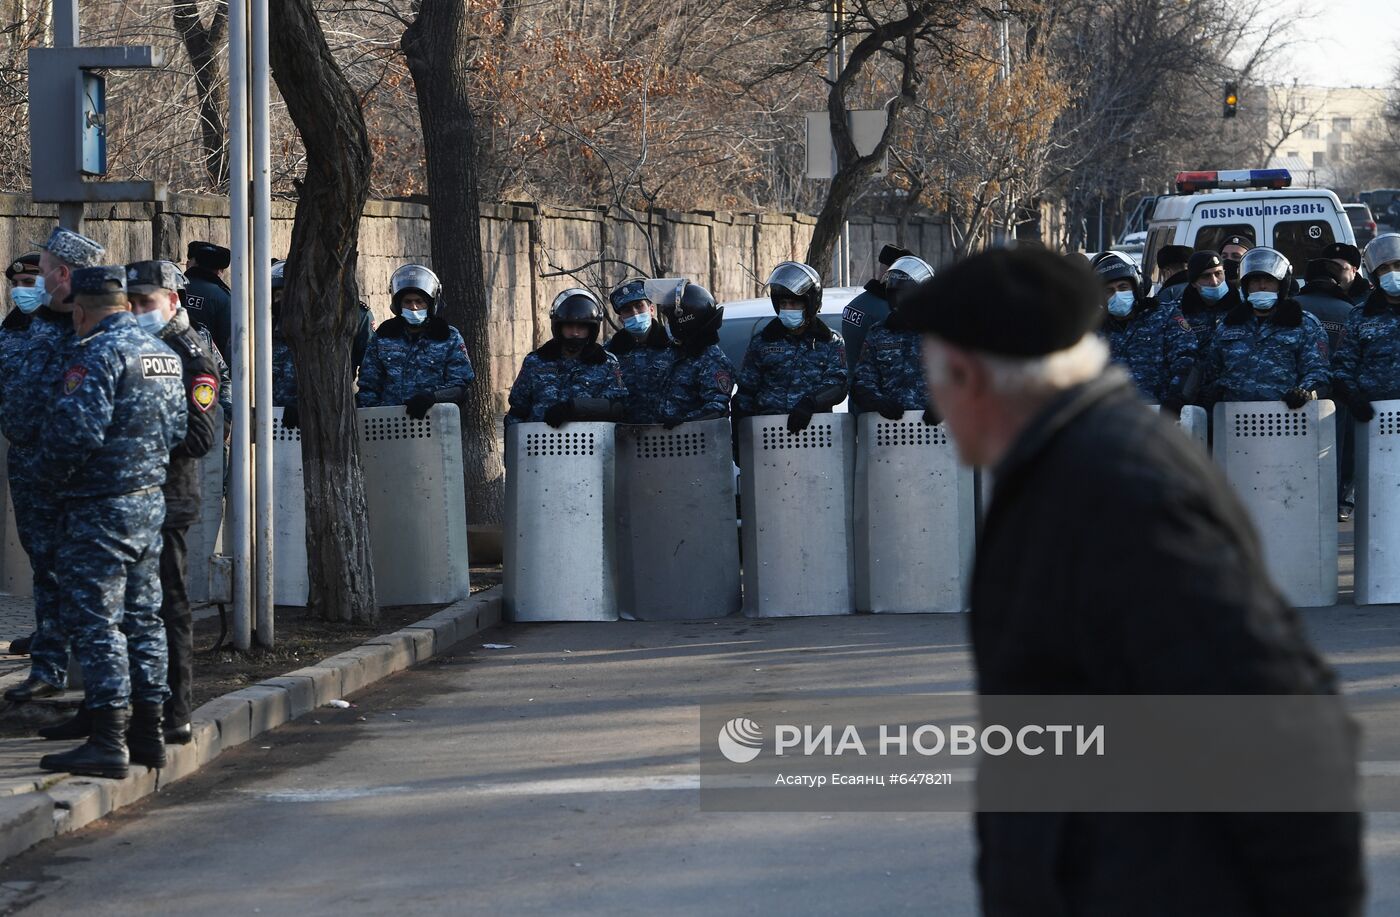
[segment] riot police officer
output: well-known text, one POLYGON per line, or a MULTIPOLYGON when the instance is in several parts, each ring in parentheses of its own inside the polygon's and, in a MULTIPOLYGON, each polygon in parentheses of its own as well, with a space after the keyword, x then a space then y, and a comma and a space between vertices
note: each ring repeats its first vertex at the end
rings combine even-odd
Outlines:
POLYGON ((1350 314, 1341 345, 1332 362, 1333 383, 1337 400, 1349 407, 1353 418, 1365 424, 1375 416, 1373 401, 1400 398, 1400 234, 1391 232, 1378 235, 1367 245, 1364 255, 1365 266, 1377 286, 1367 300, 1350 314))
POLYGON ((928 405, 921 360, 920 334, 911 325, 908 314, 915 290, 933 279, 934 271, 925 261, 913 256, 902 256, 891 265, 884 278, 887 294, 892 310, 888 316, 868 329, 852 379, 851 400, 859 412, 874 411, 891 420, 900 419, 907 410, 923 410, 923 422, 932 425, 938 422, 937 414, 928 405))
POLYGON ((1101 332, 1108 342, 1112 359, 1126 368, 1144 397, 1170 411, 1179 411, 1184 402, 1183 390, 1196 358, 1196 340, 1189 325, 1175 305, 1161 303, 1144 295, 1142 275, 1136 264, 1122 253, 1111 251, 1098 256, 1093 263, 1093 268, 1105 287, 1107 316, 1101 332))
POLYGON ((51 308, 50 292, 67 299, 72 270, 98 263, 105 249, 92 239, 67 229, 56 228, 33 263, 38 273, 33 286, 12 289, 16 307, 0 325, 0 427, 9 443, 7 472, 17 532, 31 564, 35 630, 26 647, 11 646, 12 653, 27 649, 32 659, 28 679, 4 693, 7 701, 20 702, 61 692, 66 679, 68 653, 59 618, 59 599, 54 556, 58 543, 60 506, 52 477, 39 457, 39 437, 53 393, 54 364, 71 336, 72 325, 69 315, 51 308), (46 282, 45 273, 56 278, 53 287, 46 282))
POLYGON ((223 276, 231 262, 231 251, 227 248, 208 241, 191 241, 187 247, 186 284, 182 304, 187 311, 191 322, 208 328, 221 354, 231 355, 231 291, 223 276))
POLYGON ((854 365, 859 356, 865 335, 870 328, 887 317, 890 310, 889 295, 885 280, 888 271, 896 261, 903 257, 912 255, 911 251, 892 244, 885 244, 879 252, 875 276, 865 285, 862 291, 845 306, 842 317, 841 334, 846 345, 850 371, 854 371, 854 365))
POLYGON ((1178 305, 1189 283, 1188 272, 1189 259, 1194 252, 1187 246, 1171 244, 1163 246, 1155 256, 1160 283, 1154 298, 1159 302, 1166 305, 1178 305))
POLYGON ((644 280, 634 279, 625 282, 612 291, 609 297, 614 312, 622 322, 623 328, 611 338, 605 348, 619 361, 623 380, 628 392, 623 421, 630 424, 648 424, 661 422, 662 384, 674 358, 671 339, 662 323, 657 320, 656 306, 649 300, 644 280))
POLYGON ((127 294, 135 320, 145 330, 167 345, 181 360, 187 417, 183 440, 172 450, 164 487, 165 513, 161 528, 159 572, 162 595, 160 614, 166 633, 170 697, 164 709, 165 740, 183 744, 191 738, 192 685, 194 648, 191 611, 186 588, 187 566, 186 537, 189 526, 198 519, 200 508, 199 460, 222 441, 222 429, 216 428, 213 408, 218 403, 221 384, 213 356, 205 348, 200 335, 191 328, 186 310, 180 306, 177 289, 180 281, 177 266, 165 261, 143 261, 127 264, 127 294))
POLYGON ((160 531, 166 510, 161 492, 171 453, 187 434, 186 396, 180 359, 168 347, 142 330, 127 308, 124 267, 103 265, 72 272, 74 338, 60 365, 64 366, 41 438, 40 456, 53 471, 62 505, 62 539, 56 551, 63 628, 82 667, 91 734, 86 743, 70 752, 42 757, 42 769, 117 778, 127 774, 129 740, 132 759, 156 768, 165 762, 161 722, 168 691, 166 634, 160 618, 160 531))
POLYGON ((1188 284, 1181 297, 1179 309, 1195 337, 1198 355, 1204 355, 1220 319, 1239 303, 1236 292, 1226 280, 1226 263, 1216 251, 1202 250, 1192 254, 1188 262, 1187 271, 1188 284))
POLYGON ((295 365, 291 349, 282 333, 281 319, 281 308, 285 287, 285 261, 281 261, 271 267, 272 354, 271 358, 273 378, 272 390, 273 406, 284 408, 282 426, 288 429, 297 429, 299 425, 299 413, 297 405, 297 383, 295 365))
POLYGON ((786 414, 788 432, 796 433, 808 427, 815 412, 828 412, 847 395, 849 373, 843 339, 819 318, 822 289, 820 277, 812 266, 788 260, 776 266, 768 280, 769 295, 777 317, 760 328, 750 341, 738 377, 732 412, 737 420, 748 416, 786 414))
POLYGON ((618 422, 622 418, 627 391, 617 359, 597 343, 603 319, 602 307, 593 293, 580 288, 571 288, 560 293, 553 302, 550 312, 552 339, 526 357, 509 394, 510 409, 505 419, 506 425, 542 421, 557 428, 570 421, 599 421, 618 422))
POLYGON ((667 430, 687 422, 728 417, 735 374, 733 364, 718 345, 724 311, 707 289, 697 284, 686 282, 678 297, 662 308, 675 338, 670 346, 672 360, 659 387, 659 421, 667 430))
POLYGON ((370 341, 360 370, 357 406, 362 407, 405 405, 409 417, 423 419, 434 404, 461 402, 467 386, 475 377, 461 333, 437 313, 442 287, 436 274, 423 265, 409 264, 396 269, 390 280, 394 317, 381 324, 370 341))
POLYGON ((1329 382, 1327 337, 1319 321, 1288 295, 1292 284, 1292 265, 1278 250, 1260 246, 1247 252, 1240 263, 1240 290, 1246 299, 1227 313, 1212 339, 1204 370, 1202 394, 1207 404, 1219 401, 1284 401, 1290 409, 1300 409, 1317 393, 1325 397, 1329 382))

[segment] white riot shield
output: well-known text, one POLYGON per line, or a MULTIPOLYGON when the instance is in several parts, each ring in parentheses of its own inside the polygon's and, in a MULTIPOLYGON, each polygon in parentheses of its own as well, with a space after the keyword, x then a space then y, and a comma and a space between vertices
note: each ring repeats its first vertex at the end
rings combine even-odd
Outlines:
MULTIPOLYGON (((1208 443, 1208 418, 1204 408, 1197 405, 1183 405, 1177 419, 1177 423, 1182 432, 1205 448, 1208 443)), ((1155 411, 1160 412, 1160 405, 1149 405, 1155 411)))
POLYGON ((539 422, 506 426, 506 496, 504 530, 504 613, 513 621, 605 621, 619 618, 614 585, 614 426, 609 423, 568 423, 557 430, 539 422))
POLYGON ((282 425, 284 408, 274 408, 273 427, 274 496, 274 600, 277 605, 306 607, 309 595, 309 580, 306 547, 305 497, 302 464, 300 429, 288 429, 282 425))
POLYGON ((357 409, 360 454, 363 467, 377 600, 380 606, 452 603, 470 594, 460 412, 456 404, 436 404, 422 421, 409 417, 403 405, 357 409))
POLYGON ((924 425, 921 410, 906 412, 901 420, 889 420, 874 412, 859 415, 854 498, 856 610, 874 612, 958 612, 967 610, 975 527, 974 472, 961 464, 944 425, 924 425))
POLYGON ((1335 605, 1338 587, 1337 515, 1334 406, 1330 400, 1310 401, 1301 410, 1290 410, 1281 402, 1230 402, 1215 405, 1213 455, 1250 514, 1263 545, 1266 562, 1272 578, 1291 603, 1302 608, 1335 605))
POLYGON ((621 613, 642 620, 689 620, 721 617, 740 610, 740 572, 730 422, 728 418, 686 423, 670 431, 657 426, 617 426, 616 480, 617 500, 618 601, 621 613))
POLYGON ((205 604, 211 601, 211 557, 219 551, 221 543, 224 497, 224 466, 225 459, 222 408, 216 404, 212 407, 216 441, 208 453, 199 460, 199 483, 200 493, 199 516, 190 526, 186 534, 187 564, 186 586, 190 603, 205 604))
POLYGON ((8 442, 0 437, 0 487, 3 491, 4 538, 0 548, 0 591, 9 596, 20 598, 32 597, 33 592, 33 577, 31 565, 18 536, 13 505, 10 494, 8 471, 8 442))
POLYGON ((787 432, 785 415, 747 417, 740 424, 744 614, 751 617, 851 614, 854 610, 853 489, 855 419, 848 414, 828 413, 815 415, 808 428, 794 435, 787 432))
POLYGON ((1370 423, 1356 425, 1355 456, 1355 601, 1357 605, 1378 604, 1400 604, 1400 399, 1373 402, 1376 413, 1370 423))

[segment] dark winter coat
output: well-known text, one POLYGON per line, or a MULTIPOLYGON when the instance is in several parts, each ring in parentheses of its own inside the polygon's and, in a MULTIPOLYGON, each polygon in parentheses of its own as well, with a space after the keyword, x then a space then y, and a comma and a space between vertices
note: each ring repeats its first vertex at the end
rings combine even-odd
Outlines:
MULTIPOLYGON (((1059 396, 1030 423, 995 469, 996 485, 976 557, 969 616, 979 692, 984 695, 1191 694, 1335 694, 1335 678, 1304 638, 1298 616, 1268 579, 1259 539, 1226 482, 1204 451, 1143 405, 1121 374, 1115 371, 1059 396)), ((1074 915, 1153 917, 1222 917, 1359 915, 1363 891, 1359 815, 1089 814, 983 812, 977 818, 983 913, 992 917, 1068 917, 1074 915)))
POLYGON ((1347 293, 1332 280, 1314 280, 1307 283, 1295 298, 1305 310, 1319 320, 1327 334, 1330 354, 1334 355, 1339 351, 1348 318, 1354 306, 1347 293))
POLYGON ((864 290, 850 301, 843 310, 841 335, 846 344, 848 359, 848 368, 853 371, 861 353, 865 336, 870 329, 887 318, 891 310, 887 297, 887 291, 883 281, 871 280, 865 285, 864 290))

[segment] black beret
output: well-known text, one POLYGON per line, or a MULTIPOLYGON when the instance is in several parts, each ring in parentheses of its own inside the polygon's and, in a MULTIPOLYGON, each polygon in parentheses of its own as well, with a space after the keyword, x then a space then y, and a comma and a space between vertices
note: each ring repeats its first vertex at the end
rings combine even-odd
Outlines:
POLYGON ((210 270, 218 271, 228 268, 231 262, 231 253, 229 249, 206 241, 193 241, 187 245, 187 257, 200 266, 210 270))
POLYGON ((40 255, 37 251, 22 255, 16 259, 6 268, 5 275, 8 280, 13 281, 16 276, 23 274, 39 275, 41 272, 39 268, 40 255))
POLYGON ((1082 256, 1064 256, 1040 247, 995 248, 957 263, 920 288, 911 296, 910 321, 918 330, 958 346, 1006 356, 1038 357, 1071 347, 1099 326, 1102 315, 1102 285, 1082 256))
POLYGON ((1321 257, 1325 259, 1335 259, 1345 261, 1353 267, 1359 269, 1362 262, 1361 252, 1356 246, 1345 243, 1337 242, 1329 245, 1322 250, 1321 257))
POLYGON ((1193 253, 1187 263, 1187 273, 1189 282, 1193 282, 1203 274, 1218 266, 1223 266, 1222 259, 1217 252, 1210 250, 1202 250, 1193 253))
POLYGON ((1226 237, 1220 244, 1221 249, 1229 245, 1234 245, 1243 247, 1247 249, 1251 249, 1255 247, 1254 241, 1245 235, 1235 234, 1226 237))
POLYGON ((1171 265, 1187 263, 1192 254, 1192 249, 1182 245, 1166 245, 1157 252, 1156 263, 1158 268, 1164 268, 1171 265))
POLYGON ((1328 257, 1310 260, 1306 265, 1305 276, 1305 281, 1324 280, 1329 280, 1341 287, 1344 283, 1343 269, 1328 257))
POLYGON ((879 253, 878 260, 880 264, 886 267, 893 265, 898 258, 913 255, 911 251, 892 244, 886 244, 879 253))

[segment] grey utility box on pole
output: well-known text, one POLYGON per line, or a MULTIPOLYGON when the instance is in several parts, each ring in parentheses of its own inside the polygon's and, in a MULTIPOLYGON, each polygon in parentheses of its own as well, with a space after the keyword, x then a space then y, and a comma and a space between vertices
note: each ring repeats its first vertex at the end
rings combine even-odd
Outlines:
POLYGON ((148 69, 163 66, 163 54, 151 46, 89 47, 79 45, 78 0, 56 0, 53 7, 54 47, 29 49, 28 76, 32 196, 35 201, 60 203, 62 225, 78 229, 84 202, 157 201, 165 200, 165 183, 148 181, 84 181, 84 175, 101 175, 106 173, 105 80, 94 71, 117 69, 148 69))

